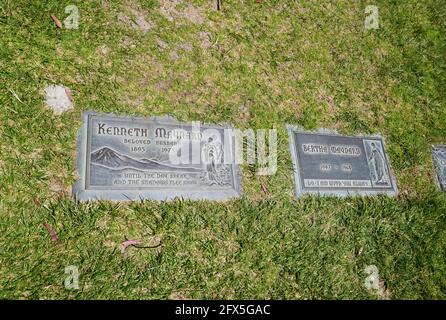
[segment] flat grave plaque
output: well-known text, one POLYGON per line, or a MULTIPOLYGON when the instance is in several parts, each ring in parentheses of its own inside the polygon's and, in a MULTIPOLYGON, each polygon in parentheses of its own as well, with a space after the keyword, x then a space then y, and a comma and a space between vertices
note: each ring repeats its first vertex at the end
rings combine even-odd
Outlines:
POLYGON ((446 191, 446 145, 436 145, 432 146, 432 152, 434 164, 436 172, 437 178, 438 183, 442 191, 446 191))
POLYGON ((140 118, 134 117, 125 117, 108 114, 99 114, 92 112, 85 112, 83 116, 83 125, 78 139, 77 162, 78 179, 73 188, 73 194, 76 200, 140 200, 144 199, 163 200, 175 198, 221 200, 239 196, 241 192, 240 179, 234 157, 234 140, 231 126, 202 125, 198 122, 182 123, 167 117, 140 118))
POLYGON ((295 181, 296 195, 300 196, 307 193, 326 195, 344 196, 355 195, 372 195, 383 193, 390 195, 397 195, 397 187, 384 148, 384 143, 381 137, 345 136, 333 133, 321 132, 307 132, 288 125, 288 129, 295 181))

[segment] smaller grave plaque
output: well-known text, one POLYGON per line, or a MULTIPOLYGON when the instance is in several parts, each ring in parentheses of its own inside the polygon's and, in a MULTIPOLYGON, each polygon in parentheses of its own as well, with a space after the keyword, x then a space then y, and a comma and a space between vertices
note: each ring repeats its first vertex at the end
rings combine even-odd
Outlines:
POLYGON ((191 199, 199 199, 220 200, 239 196, 241 192, 241 183, 234 155, 235 141, 232 127, 226 126, 202 125, 198 122, 182 123, 167 117, 142 118, 117 116, 109 114, 99 114, 87 111, 83 116, 83 126, 78 140, 77 161, 77 173, 79 178, 74 185, 73 192, 75 199, 80 200, 102 199, 107 200, 140 200, 144 199, 163 200, 179 197, 191 199))
POLYGON ((384 143, 381 137, 343 136, 335 133, 321 132, 307 132, 288 125, 288 130, 290 142, 290 147, 294 168, 294 173, 297 197, 307 193, 326 195, 345 196, 358 194, 363 195, 372 195, 382 193, 397 195, 397 188, 384 148, 384 143))
POLYGON ((436 145, 432 146, 432 152, 434 164, 439 185, 442 191, 446 191, 446 145, 436 145))

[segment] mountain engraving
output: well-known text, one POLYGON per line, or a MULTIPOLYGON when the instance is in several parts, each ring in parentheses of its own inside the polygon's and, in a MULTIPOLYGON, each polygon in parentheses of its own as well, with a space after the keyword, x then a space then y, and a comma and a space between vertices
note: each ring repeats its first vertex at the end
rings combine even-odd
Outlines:
POLYGON ((202 172, 203 169, 187 167, 183 167, 165 164, 154 160, 148 159, 135 159, 126 155, 124 155, 112 149, 107 147, 102 148, 97 150, 91 154, 91 162, 95 164, 103 166, 108 168, 117 170, 120 169, 131 168, 140 170, 145 171, 171 171, 194 172, 202 172))

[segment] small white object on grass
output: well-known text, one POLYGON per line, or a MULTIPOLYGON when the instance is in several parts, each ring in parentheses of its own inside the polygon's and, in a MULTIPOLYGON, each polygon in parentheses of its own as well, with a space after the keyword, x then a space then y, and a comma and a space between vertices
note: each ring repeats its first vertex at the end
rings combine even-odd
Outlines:
POLYGON ((67 110, 72 108, 71 94, 68 88, 60 85, 49 85, 45 90, 46 98, 46 102, 49 107, 57 114, 59 114, 67 110))

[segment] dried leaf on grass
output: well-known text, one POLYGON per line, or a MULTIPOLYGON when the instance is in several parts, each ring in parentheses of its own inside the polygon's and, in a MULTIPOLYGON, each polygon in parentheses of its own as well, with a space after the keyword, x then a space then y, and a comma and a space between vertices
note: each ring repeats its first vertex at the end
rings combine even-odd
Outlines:
POLYGON ((62 24, 60 20, 53 14, 50 15, 52 19, 55 23, 58 28, 61 29, 62 29, 62 24))

